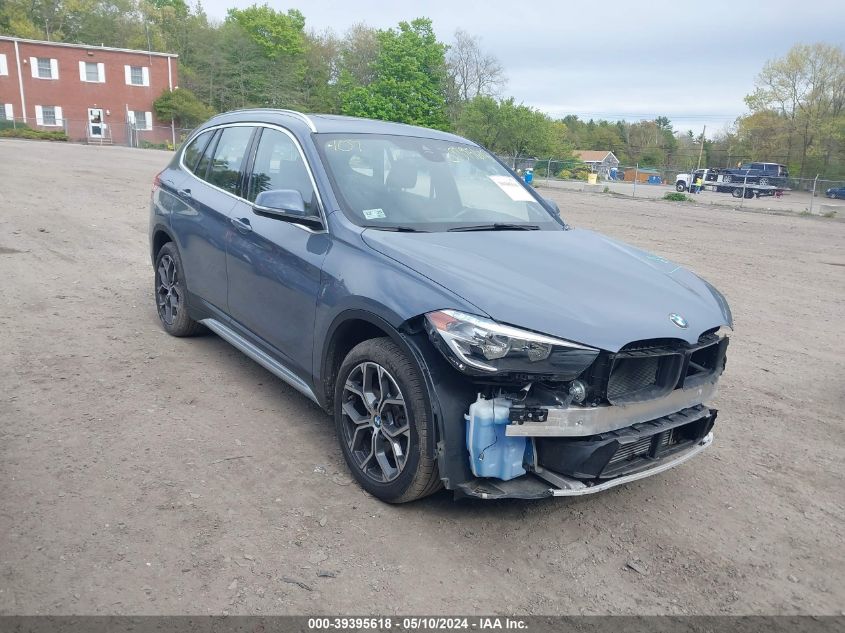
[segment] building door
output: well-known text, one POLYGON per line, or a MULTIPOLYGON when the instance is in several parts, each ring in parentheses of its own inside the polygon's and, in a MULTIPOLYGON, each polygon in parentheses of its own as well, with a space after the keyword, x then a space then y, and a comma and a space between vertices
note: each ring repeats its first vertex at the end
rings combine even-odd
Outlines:
POLYGON ((90 137, 97 138, 102 138, 104 135, 104 131, 105 125, 103 121, 103 110, 99 108, 89 108, 88 113, 89 127, 88 132, 90 137))

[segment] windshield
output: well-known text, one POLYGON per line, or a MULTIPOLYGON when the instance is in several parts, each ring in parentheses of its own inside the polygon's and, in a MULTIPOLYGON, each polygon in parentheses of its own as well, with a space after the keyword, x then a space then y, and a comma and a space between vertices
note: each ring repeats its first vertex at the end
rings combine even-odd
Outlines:
POLYGON ((414 137, 366 134, 319 134, 317 145, 343 211, 349 219, 359 225, 390 230, 441 231, 458 230, 562 230, 565 226, 545 208, 526 187, 485 150, 468 144, 414 137))

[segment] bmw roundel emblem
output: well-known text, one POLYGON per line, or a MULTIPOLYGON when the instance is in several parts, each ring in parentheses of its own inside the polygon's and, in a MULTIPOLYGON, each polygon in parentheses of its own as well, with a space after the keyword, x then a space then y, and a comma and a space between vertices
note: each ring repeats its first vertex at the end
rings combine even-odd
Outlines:
POLYGON ((670 321, 675 325, 680 328, 684 329, 688 327, 688 323, 686 319, 678 313, 673 313, 669 315, 670 321))

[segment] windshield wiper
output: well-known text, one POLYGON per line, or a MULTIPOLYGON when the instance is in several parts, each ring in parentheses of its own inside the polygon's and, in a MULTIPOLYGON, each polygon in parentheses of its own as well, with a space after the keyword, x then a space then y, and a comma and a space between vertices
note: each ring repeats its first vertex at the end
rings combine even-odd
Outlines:
POLYGON ((360 225, 364 228, 372 228, 378 230, 397 232, 422 233, 429 232, 424 230, 415 228, 410 226, 396 225, 393 226, 389 225, 360 225))
POLYGON ((522 230, 531 231, 540 229, 539 225, 505 223, 494 223, 490 224, 486 224, 466 226, 454 227, 447 230, 451 232, 472 231, 488 231, 511 230, 522 230))

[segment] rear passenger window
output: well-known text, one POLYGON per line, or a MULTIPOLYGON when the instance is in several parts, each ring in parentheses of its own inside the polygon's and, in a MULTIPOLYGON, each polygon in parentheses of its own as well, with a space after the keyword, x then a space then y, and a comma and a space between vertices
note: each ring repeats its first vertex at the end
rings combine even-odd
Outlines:
POLYGON ((213 158, 205 179, 210 183, 224 190, 237 195, 242 163, 254 128, 238 126, 223 129, 214 151, 213 158))
POLYGON ((198 160, 210 138, 213 132, 211 131, 206 131, 195 138, 185 150, 183 157, 183 161, 184 165, 188 170, 193 171, 196 165, 198 160))
POLYGON ((211 162, 211 159, 218 140, 220 136, 220 131, 218 130, 213 132, 213 136, 205 148, 201 157, 194 171, 198 177, 205 179, 208 166, 211 162))
POLYGON ((253 202, 258 194, 264 191, 290 189, 299 191, 303 198, 308 215, 319 216, 317 200, 303 157, 293 140, 286 134, 274 129, 264 128, 259 141, 249 183, 248 199, 253 202))

